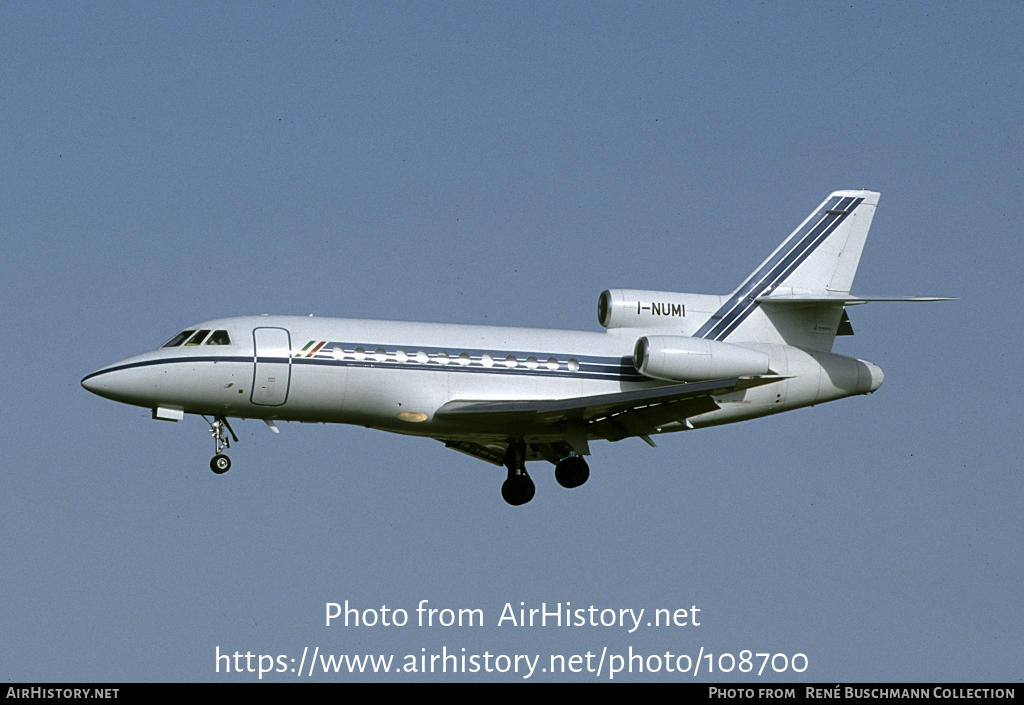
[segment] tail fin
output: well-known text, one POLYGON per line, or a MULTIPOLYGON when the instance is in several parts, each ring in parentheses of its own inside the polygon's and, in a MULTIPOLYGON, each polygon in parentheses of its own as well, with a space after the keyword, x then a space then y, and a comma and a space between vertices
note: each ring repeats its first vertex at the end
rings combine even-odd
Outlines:
POLYGON ((776 342, 822 350, 830 350, 844 313, 844 304, 855 300, 849 294, 880 193, 863 190, 859 191, 837 191, 828 196, 766 260, 733 292, 711 318, 695 333, 695 337, 734 342, 776 342), (784 296, 788 306, 762 306, 769 298, 781 302, 784 296))

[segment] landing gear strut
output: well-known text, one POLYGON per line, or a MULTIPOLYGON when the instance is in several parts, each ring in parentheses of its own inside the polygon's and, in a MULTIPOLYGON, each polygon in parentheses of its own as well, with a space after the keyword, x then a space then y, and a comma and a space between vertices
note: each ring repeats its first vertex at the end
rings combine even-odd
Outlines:
POLYGON ((512 506, 519 506, 528 502, 534 497, 536 489, 534 483, 527 473, 525 467, 526 446, 522 443, 511 442, 505 455, 504 464, 508 470, 508 477, 502 485, 501 492, 503 499, 512 506))
POLYGON ((225 417, 215 417, 212 422, 204 416, 203 417, 210 426, 210 431, 215 441, 215 456, 211 459, 210 468, 215 474, 223 474, 231 468, 231 462, 227 455, 223 454, 224 449, 230 448, 231 438, 237 443, 238 439, 225 417), (227 434, 230 433, 230 440, 227 434))

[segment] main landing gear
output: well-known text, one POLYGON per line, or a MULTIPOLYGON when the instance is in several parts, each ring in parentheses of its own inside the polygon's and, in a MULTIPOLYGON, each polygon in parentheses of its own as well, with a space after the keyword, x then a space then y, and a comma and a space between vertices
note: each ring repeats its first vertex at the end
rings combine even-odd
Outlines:
POLYGON ((525 469, 526 446, 521 443, 510 443, 505 455, 504 463, 508 471, 508 476, 501 489, 503 499, 512 506, 518 506, 528 502, 535 496, 535 485, 525 469))
POLYGON ((222 474, 228 471, 232 465, 229 457, 222 452, 230 447, 231 438, 237 443, 238 438, 225 417, 215 417, 212 422, 204 416, 203 417, 210 426, 210 431, 215 441, 215 455, 210 462, 210 469, 217 474, 222 474), (230 440, 228 435, 230 432, 230 440))
MULTIPOLYGON (((502 497, 510 505, 519 506, 529 502, 535 495, 536 487, 525 468, 526 444, 513 442, 509 444, 504 459, 504 464, 508 471, 508 476, 501 488, 502 497)), ((581 456, 572 456, 557 462, 555 470, 555 478, 560 485, 568 489, 578 487, 585 483, 589 477, 589 466, 581 456)))
POLYGON ((561 460, 556 466, 555 471, 555 477, 558 483, 563 487, 570 489, 580 486, 586 482, 590 475, 589 467, 585 460, 577 455, 561 460))

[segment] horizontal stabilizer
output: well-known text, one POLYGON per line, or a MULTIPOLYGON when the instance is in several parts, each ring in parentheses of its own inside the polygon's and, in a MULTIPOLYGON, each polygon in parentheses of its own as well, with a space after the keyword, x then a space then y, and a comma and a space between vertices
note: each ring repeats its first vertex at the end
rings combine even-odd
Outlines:
POLYGON ((872 302, 927 302, 956 300, 950 297, 893 296, 854 296, 850 294, 831 294, 827 293, 815 295, 771 295, 758 297, 756 301, 760 304, 779 305, 803 305, 818 304, 856 305, 872 302))

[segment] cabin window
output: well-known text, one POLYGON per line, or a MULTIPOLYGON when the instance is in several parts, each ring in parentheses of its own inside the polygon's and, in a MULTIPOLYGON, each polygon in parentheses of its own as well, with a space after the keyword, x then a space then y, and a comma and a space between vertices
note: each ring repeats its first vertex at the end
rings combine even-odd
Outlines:
POLYGON ((176 347, 180 345, 194 334, 195 330, 185 330, 178 334, 162 347, 176 347))
POLYGON ((216 330, 206 342, 206 345, 230 345, 230 338, 226 330, 216 330))

